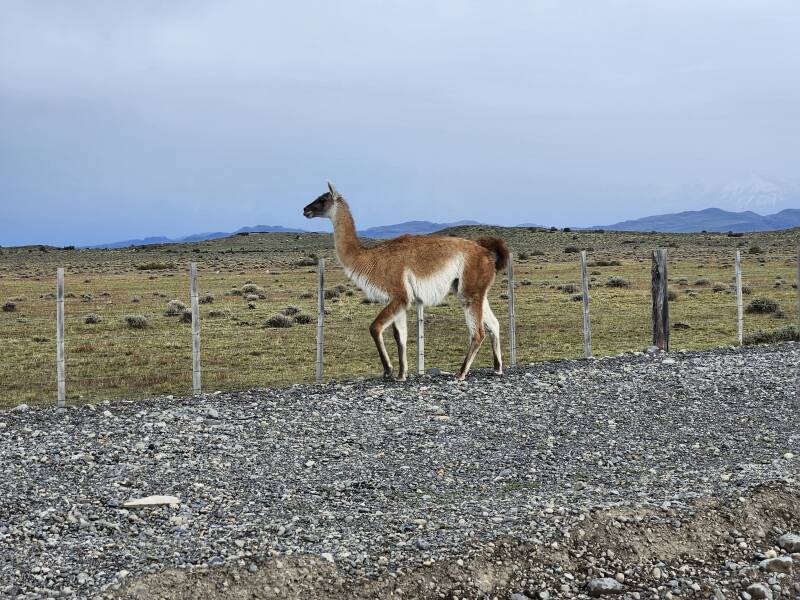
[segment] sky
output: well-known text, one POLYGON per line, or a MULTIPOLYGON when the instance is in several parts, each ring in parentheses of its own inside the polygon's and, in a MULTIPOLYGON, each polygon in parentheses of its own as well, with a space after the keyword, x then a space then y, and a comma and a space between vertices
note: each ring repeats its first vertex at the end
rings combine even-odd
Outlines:
POLYGON ((766 213, 800 205, 800 2, 771 0, 532 0, 481 2, 466 0, 225 1, 4 0, 0 6, 0 245, 40 243, 85 245, 156 235, 178 236, 262 224, 324 229, 323 222, 306 222, 300 211, 332 181, 350 202, 359 228, 416 219, 442 222, 469 219, 498 224, 601 225, 657 213, 717 207, 766 213))

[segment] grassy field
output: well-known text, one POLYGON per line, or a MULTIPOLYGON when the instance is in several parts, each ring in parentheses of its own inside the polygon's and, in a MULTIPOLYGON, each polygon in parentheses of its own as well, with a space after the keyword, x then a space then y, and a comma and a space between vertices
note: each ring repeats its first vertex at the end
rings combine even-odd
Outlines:
MULTIPOLYGON (((188 262, 198 262, 201 305, 203 384, 206 391, 290 384, 313 381, 316 321, 316 258, 328 258, 325 375, 331 379, 380 374, 380 367, 367 327, 379 308, 362 302, 363 297, 336 268, 331 236, 323 234, 253 234, 191 244, 161 245, 115 250, 60 249, 42 246, 0 249, 0 406, 55 402, 55 269, 66 267, 66 358, 68 403, 118 398, 139 398, 161 393, 184 394, 191 392, 191 326, 183 319, 180 305, 169 310, 170 300, 189 305, 188 262), (290 327, 273 327, 280 313, 289 313, 290 327)), ((796 278, 799 230, 747 234, 741 238, 720 234, 654 234, 618 232, 578 232, 477 226, 449 229, 445 234, 469 237, 496 235, 506 238, 515 255, 518 357, 521 362, 580 357, 582 353, 578 250, 588 249, 592 281, 591 306, 594 349, 596 356, 643 349, 650 342, 650 250, 668 247, 670 287, 675 298, 670 305, 673 348, 703 348, 736 343, 736 304, 732 291, 734 250, 742 250, 745 305, 762 298, 776 302, 776 312, 745 314, 745 334, 777 330, 797 322, 796 278)), ((447 305, 426 311, 426 366, 454 371, 466 348, 466 330, 459 303, 452 297, 447 305)), ((503 272, 492 290, 491 303, 504 328, 504 351, 507 355, 507 284, 503 272)), ((487 343, 476 360, 476 367, 492 363, 487 343)), ((416 348, 412 338, 409 350, 413 370, 416 348)), ((415 316, 409 315, 410 337, 414 338, 415 316)))

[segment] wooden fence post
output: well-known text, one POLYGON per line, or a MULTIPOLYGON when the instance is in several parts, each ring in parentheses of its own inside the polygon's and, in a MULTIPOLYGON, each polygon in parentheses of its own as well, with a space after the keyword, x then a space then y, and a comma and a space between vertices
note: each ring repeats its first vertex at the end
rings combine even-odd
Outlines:
POLYGON ((325 262, 323 258, 318 258, 318 300, 317 307, 318 311, 316 345, 316 375, 315 379, 317 383, 322 383, 323 379, 324 336, 324 310, 325 276, 325 262))
POLYGON ((507 269, 508 283, 508 308, 509 326, 508 332, 509 346, 509 366, 514 367, 517 363, 516 329, 515 306, 515 292, 513 262, 513 254, 510 253, 509 256, 507 269))
POLYGON ((664 351, 669 351, 669 336, 670 332, 669 325, 667 266, 667 250, 662 248, 653 251, 652 255, 651 282, 652 304, 653 338, 653 345, 664 351))
POLYGON ((583 321, 584 356, 587 358, 592 358, 592 349, 591 328, 589 306, 590 297, 589 296, 589 282, 587 266, 587 251, 580 251, 580 257, 581 279, 582 283, 583 321))
POLYGON ((417 375, 424 375, 425 371, 425 338, 424 307, 421 302, 416 302, 417 326, 417 375))
MULTIPOLYGON (((797 311, 796 318, 798 333, 800 333, 800 245, 798 245, 797 250, 797 311)), ((800 364, 798 367, 798 385, 800 388, 800 364)), ((800 395, 798 400, 800 403, 800 395)), ((800 392, 800 389, 797 391, 800 392)))
POLYGON ((57 408, 63 409, 65 405, 65 367, 64 334, 65 330, 64 323, 64 268, 57 268, 56 294, 57 340, 56 347, 57 357, 57 408))
POLYGON ((736 292, 737 314, 737 337, 739 345, 743 345, 743 308, 742 285, 741 256, 740 250, 737 249, 735 256, 735 284, 736 292))
POLYGON ((197 275, 197 266, 196 262, 190 262, 190 288, 192 319, 192 370, 193 392, 196 397, 202 393, 201 380, 200 332, 200 316, 198 290, 197 275))

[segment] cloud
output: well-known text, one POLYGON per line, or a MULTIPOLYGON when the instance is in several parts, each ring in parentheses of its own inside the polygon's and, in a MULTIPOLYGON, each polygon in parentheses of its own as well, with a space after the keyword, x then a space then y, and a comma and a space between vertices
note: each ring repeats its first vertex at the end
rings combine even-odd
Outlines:
MULTIPOLYGON (((793 2, 579 2, 575 0, 523 2, 226 2, 11 2, 3 3, 0 29, 0 198, 9 208, 0 230, 0 244, 47 241, 78 243, 155 234, 175 235, 261 223, 303 225, 299 210, 330 176, 350 198, 363 226, 410 219, 453 220, 464 218, 510 223, 526 221, 580 225, 641 216, 657 198, 652 189, 676 190, 692 181, 717 190, 754 172, 773 182, 793 177, 800 163, 800 64, 793 27, 800 17, 800 6, 793 2), (38 216, 57 213, 58 228, 49 226, 38 216)), ((696 198, 669 196, 681 208, 700 208, 696 198)))

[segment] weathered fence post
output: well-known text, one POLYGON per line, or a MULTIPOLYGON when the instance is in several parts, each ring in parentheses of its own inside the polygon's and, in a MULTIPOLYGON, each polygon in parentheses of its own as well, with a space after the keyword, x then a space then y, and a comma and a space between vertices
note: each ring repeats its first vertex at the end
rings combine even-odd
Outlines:
POLYGON ((56 296, 56 308, 57 328, 56 335, 57 339, 56 343, 57 363, 57 407, 60 409, 65 407, 65 367, 64 334, 65 330, 64 323, 64 268, 57 268, 56 296))
POLYGON ((192 370, 193 392, 195 396, 200 395, 202 391, 201 382, 200 332, 200 316, 198 290, 197 275, 197 264, 194 262, 190 262, 190 288, 192 319, 192 370))
POLYGON ((736 292, 737 314, 737 337, 739 345, 743 345, 743 308, 742 285, 741 258, 740 250, 737 249, 735 256, 735 284, 736 292))
POLYGON ((323 258, 318 258, 318 298, 317 307, 318 311, 316 345, 316 376, 315 378, 317 383, 322 383, 323 379, 324 336, 324 310, 325 262, 323 258))
POLYGON ((417 375, 424 375, 425 371, 425 334, 424 311, 424 305, 420 302, 416 302, 417 326, 417 375))
POLYGON ((515 306, 515 292, 513 262, 513 254, 510 253, 509 256, 507 269, 508 283, 508 312, 509 322, 508 326, 509 354, 509 359, 508 363, 511 367, 516 366, 517 362, 516 329, 515 306))
POLYGON ((667 249, 658 249, 653 251, 652 258, 651 278, 653 337, 653 345, 664 351, 669 351, 669 321, 667 267, 667 249))
POLYGON ((582 285, 583 319, 584 356, 587 358, 592 358, 592 349, 591 328, 589 308, 589 283, 587 265, 587 251, 580 251, 580 257, 581 279, 582 285))
MULTIPOLYGON (((796 318, 798 331, 800 334, 800 245, 798 245, 797 250, 797 310, 796 318)), ((800 378, 797 383, 800 384, 800 378)), ((800 373, 800 365, 798 368, 800 373)))

